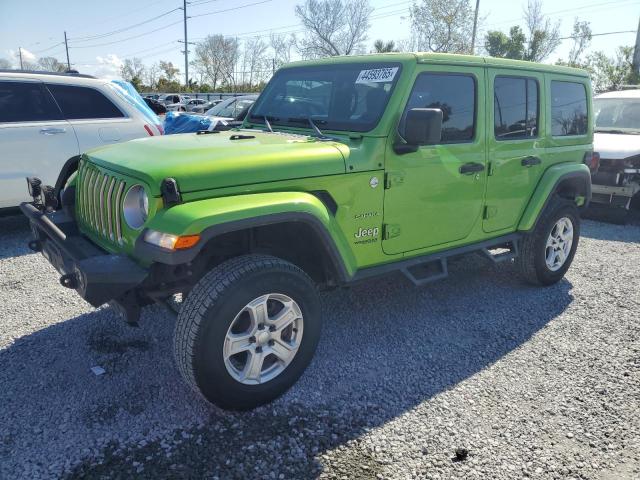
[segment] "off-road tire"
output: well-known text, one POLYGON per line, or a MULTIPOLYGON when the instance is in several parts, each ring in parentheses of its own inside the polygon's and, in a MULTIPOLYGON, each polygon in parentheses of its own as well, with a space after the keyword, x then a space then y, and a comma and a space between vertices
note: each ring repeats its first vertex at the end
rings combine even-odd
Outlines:
POLYGON ((206 273, 190 292, 183 305, 177 319, 174 336, 174 354, 179 371, 186 382, 209 401, 224 409, 247 410, 269 402, 281 395, 295 383, 310 362, 316 349, 321 330, 321 319, 319 298, 315 284, 300 268, 282 259, 265 255, 247 255, 228 260, 206 273), (236 315, 253 299, 270 292, 278 292, 289 296, 298 304, 303 314, 304 330, 299 349, 290 364, 277 376, 266 383, 247 385, 235 380, 229 373, 223 359, 223 346, 227 332, 236 315))
POLYGON ((578 210, 574 202, 555 195, 542 213, 536 225, 532 231, 526 234, 521 242, 519 255, 516 260, 516 264, 524 280, 530 284, 546 286, 554 284, 561 280, 570 266, 579 242, 580 230, 580 218, 578 210), (547 265, 545 260, 546 242, 555 224, 563 217, 568 218, 573 225, 573 241, 569 255, 562 266, 556 271, 551 270, 547 265))

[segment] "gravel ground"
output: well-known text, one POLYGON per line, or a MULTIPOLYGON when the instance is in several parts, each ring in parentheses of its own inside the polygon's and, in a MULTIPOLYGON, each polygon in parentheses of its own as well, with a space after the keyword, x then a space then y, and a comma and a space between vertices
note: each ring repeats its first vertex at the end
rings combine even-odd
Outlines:
POLYGON ((476 255, 453 263, 449 279, 418 290, 401 277, 392 276, 323 295, 324 332, 314 361, 294 389, 272 404, 248 413, 228 413, 207 405, 181 382, 172 360, 171 341, 173 318, 158 306, 146 309, 139 328, 126 327, 107 309, 93 310, 72 292, 59 286, 55 272, 40 255, 31 254, 24 245, 28 228, 19 218, 0 219, 0 304, 3 308, 0 333, 0 478, 319 478, 364 479, 451 478, 640 479, 640 275, 640 224, 621 226, 584 221, 580 249, 565 281, 545 289, 523 286, 510 265, 493 265, 476 255), (107 372, 98 377, 89 369, 101 365, 107 372))

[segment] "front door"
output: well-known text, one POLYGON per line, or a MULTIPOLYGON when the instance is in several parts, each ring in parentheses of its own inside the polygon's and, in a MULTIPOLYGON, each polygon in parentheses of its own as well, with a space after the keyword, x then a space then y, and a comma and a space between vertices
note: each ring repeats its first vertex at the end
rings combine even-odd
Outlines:
POLYGON ((486 232, 496 232, 502 230, 515 230, 518 221, 544 168, 545 151, 543 138, 540 129, 544 122, 544 109, 540 109, 540 97, 544 87, 544 75, 532 72, 514 75, 513 71, 488 68, 487 98, 493 98, 492 107, 488 113, 489 119, 486 132, 490 170, 487 182, 486 207, 482 228, 486 232))
POLYGON ((485 136, 482 127, 485 116, 484 98, 484 69, 472 67, 446 67, 429 65, 419 72, 401 118, 401 127, 408 110, 412 108, 440 108, 443 112, 443 123, 441 141, 436 145, 421 146, 413 153, 396 154, 390 145, 387 154, 387 177, 385 183, 383 249, 386 254, 395 254, 453 242, 465 239, 481 217, 486 174, 485 136))

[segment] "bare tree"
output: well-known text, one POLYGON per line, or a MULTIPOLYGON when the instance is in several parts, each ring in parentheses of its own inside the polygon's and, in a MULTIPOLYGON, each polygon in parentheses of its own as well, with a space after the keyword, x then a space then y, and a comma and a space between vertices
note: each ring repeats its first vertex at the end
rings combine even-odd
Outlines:
POLYGON ((306 58, 315 58, 328 56, 349 55, 361 52, 370 26, 369 19, 372 10, 368 0, 306 0, 304 4, 295 6, 295 12, 304 27, 305 34, 298 44, 298 48, 302 56, 306 58))
POLYGON ((132 59, 125 59, 123 66, 121 68, 121 75, 124 80, 132 82, 141 83, 142 81, 145 70, 144 64, 143 64, 141 59, 136 57, 132 59))
POLYGON ((273 51, 273 68, 279 68, 291 61, 291 53, 292 49, 296 44, 296 39, 295 35, 273 34, 270 37, 270 45, 273 51))
POLYGON ((10 69, 12 68, 12 64, 8 60, 4 58, 0 58, 0 69, 10 69))
POLYGON ((569 66, 578 66, 580 62, 580 58, 585 51, 590 45, 592 37, 592 33, 589 22, 585 21, 580 21, 575 17, 573 28, 573 35, 572 33, 573 44, 569 54, 569 66))
POLYGON ((265 73, 268 61, 265 54, 268 48, 268 44, 259 38, 261 37, 249 38, 244 43, 243 52, 242 83, 248 83, 251 87, 255 82, 258 83, 265 78, 265 73))
POLYGON ((528 35, 528 39, 527 50, 525 54, 525 59, 530 61, 539 62, 545 59, 558 47, 561 42, 559 33, 560 21, 553 23, 542 11, 542 0, 529 0, 527 6, 524 11, 524 19, 528 35))
POLYGON ((422 0, 418 3, 414 3, 410 11, 410 15, 412 27, 412 45, 414 49, 434 52, 467 53, 471 52, 471 42, 473 27, 474 10, 471 5, 469 0, 422 0))
POLYGON ((57 72, 64 72, 67 70, 67 66, 58 60, 54 57, 43 57, 38 60, 38 67, 44 71, 57 72))
POLYGON ((238 60, 238 54, 239 50, 237 40, 228 38, 221 35, 209 35, 201 42, 197 44, 195 51, 195 56, 194 65, 199 73, 209 82, 214 89, 223 84, 235 84, 234 70, 238 60))
POLYGON ((176 77, 180 70, 174 66, 172 62, 162 61, 162 59, 159 63, 159 67, 164 77, 168 82, 172 82, 176 80, 176 77))
POLYGON ((160 66, 156 63, 155 63, 150 65, 150 66, 146 68, 145 83, 152 89, 156 88, 160 73, 160 66))

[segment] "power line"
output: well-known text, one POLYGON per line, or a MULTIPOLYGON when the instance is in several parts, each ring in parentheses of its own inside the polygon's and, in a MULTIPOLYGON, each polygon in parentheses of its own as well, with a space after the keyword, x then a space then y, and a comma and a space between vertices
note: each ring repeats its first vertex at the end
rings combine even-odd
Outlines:
POLYGON ((183 22, 182 20, 179 20, 147 32, 130 37, 123 39, 100 44, 89 45, 77 46, 71 46, 70 48, 78 49, 87 48, 91 48, 112 45, 117 43, 121 43, 127 41, 145 36, 167 28, 171 26, 176 25, 183 22))
POLYGON ((180 9, 181 8, 175 8, 161 14, 141 22, 106 33, 96 35, 81 37, 71 37, 70 40, 77 42, 81 42, 99 39, 103 38, 127 31, 133 29, 161 18, 180 9))
POLYGON ((264 0, 252 3, 239 6, 221 10, 214 11, 206 13, 195 15, 190 16, 189 18, 196 18, 206 16, 233 11, 249 7, 266 3, 273 1, 274 0, 264 0))

